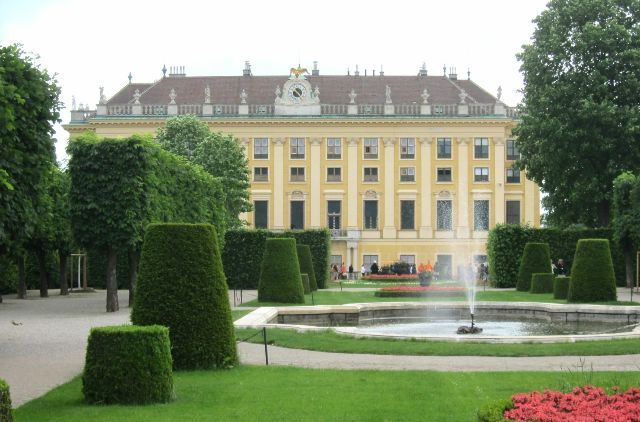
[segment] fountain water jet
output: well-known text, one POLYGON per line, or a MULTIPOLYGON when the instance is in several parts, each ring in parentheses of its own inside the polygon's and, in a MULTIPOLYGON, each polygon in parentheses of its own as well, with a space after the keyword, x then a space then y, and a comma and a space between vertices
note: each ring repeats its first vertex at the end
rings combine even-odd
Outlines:
POLYGON ((471 319, 471 326, 461 326, 457 329, 456 334, 475 334, 482 333, 483 329, 475 325, 474 317, 475 311, 476 284, 472 265, 470 263, 468 267, 464 272, 463 278, 466 288, 467 295, 467 299, 469 306, 470 315, 471 319))

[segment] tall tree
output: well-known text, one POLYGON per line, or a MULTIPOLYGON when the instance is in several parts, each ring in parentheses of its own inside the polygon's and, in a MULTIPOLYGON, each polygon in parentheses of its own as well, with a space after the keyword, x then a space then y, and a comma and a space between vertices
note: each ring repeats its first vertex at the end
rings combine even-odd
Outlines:
POLYGON ((207 125, 191 114, 168 119, 165 126, 159 129, 156 138, 160 145, 169 151, 187 158, 192 162, 201 165, 209 174, 222 179, 226 199, 225 203, 227 228, 234 229, 243 226, 243 222, 239 218, 239 214, 251 210, 251 204, 249 200, 249 176, 248 163, 242 148, 233 136, 220 133, 211 133, 207 125))
POLYGON ((624 254, 625 259, 626 281, 628 287, 632 287, 634 278, 633 257, 636 242, 639 238, 640 230, 640 211, 634 207, 632 196, 633 190, 640 186, 638 178, 630 172, 626 172, 618 176, 614 181, 613 204, 613 217, 612 222, 614 237, 615 241, 619 244, 624 254))
POLYGON ((547 220, 550 224, 563 226, 573 223, 581 223, 591 226, 607 226, 610 220, 613 180, 625 170, 637 171, 640 167, 640 80, 640 2, 636 0, 550 0, 547 9, 534 20, 536 27, 531 44, 523 46, 522 52, 518 54, 524 79, 523 102, 521 106, 521 122, 515 130, 521 155, 520 166, 547 194, 543 203, 549 214, 547 220))

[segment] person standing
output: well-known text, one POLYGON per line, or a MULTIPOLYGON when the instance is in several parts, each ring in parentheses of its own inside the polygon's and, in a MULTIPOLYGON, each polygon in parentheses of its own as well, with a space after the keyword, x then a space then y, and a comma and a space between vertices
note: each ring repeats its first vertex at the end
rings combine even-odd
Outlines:
POLYGON ((346 272, 347 274, 345 263, 343 262, 340 269, 340 278, 346 278, 346 272))
POLYGON ((362 264, 361 269, 361 277, 365 277, 366 273, 366 268, 364 264, 362 264))
POLYGON ((563 259, 559 259, 557 265, 556 264, 557 271, 557 275, 560 277, 565 277, 567 274, 567 269, 563 259))
POLYGON ((348 268, 349 280, 353 279, 353 265, 350 264, 348 268))
POLYGON ((371 273, 374 274, 378 274, 378 271, 379 269, 377 264, 375 260, 371 265, 371 273))

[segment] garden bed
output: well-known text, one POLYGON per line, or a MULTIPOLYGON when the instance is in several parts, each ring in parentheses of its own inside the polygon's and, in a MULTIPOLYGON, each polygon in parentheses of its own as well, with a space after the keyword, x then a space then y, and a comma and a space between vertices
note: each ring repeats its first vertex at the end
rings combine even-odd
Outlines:
POLYGON ((371 274, 361 278, 362 281, 375 281, 394 282, 398 282, 417 281, 418 279, 417 274, 401 274, 403 275, 393 274, 386 275, 380 274, 371 274))
POLYGON ((393 286, 385 287, 374 293, 376 297, 448 297, 465 296, 465 289, 461 287, 428 286, 414 286, 403 285, 399 286, 393 286))

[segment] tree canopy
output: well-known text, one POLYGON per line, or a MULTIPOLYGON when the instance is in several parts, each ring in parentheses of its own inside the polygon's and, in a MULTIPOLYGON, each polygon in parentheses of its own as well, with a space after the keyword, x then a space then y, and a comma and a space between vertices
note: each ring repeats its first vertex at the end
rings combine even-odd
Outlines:
POLYGON ((612 223, 614 239, 619 245, 625 257, 625 269, 627 286, 633 286, 635 268, 633 261, 636 250, 636 245, 640 244, 640 205, 637 201, 640 194, 640 180, 636 176, 629 172, 625 172, 617 177, 614 181, 613 202, 613 214, 612 223))
POLYGON ((523 46, 522 52, 518 54, 524 79, 523 101, 521 107, 521 122, 515 130, 521 155, 520 166, 547 194, 543 203, 548 212, 547 222, 552 225, 565 226, 574 223, 582 223, 592 227, 607 226, 610 220, 613 180, 625 170, 637 171, 640 167, 640 82, 640 1, 634 0, 550 0, 547 9, 533 21, 536 25, 531 44, 523 46))
POLYGON ((54 78, 36 64, 35 58, 27 54, 17 44, 4 47, 0 46, 0 252, 18 249, 32 233, 37 223, 35 208, 39 194, 44 185, 41 181, 55 159, 53 135, 53 123, 59 120, 59 89, 54 78))
POLYGON ((200 165, 210 174, 221 179, 226 198, 225 203, 228 228, 233 229, 241 227, 243 223, 239 218, 239 214, 251 210, 251 205, 249 199, 249 177, 248 162, 241 147, 236 139, 231 135, 219 133, 211 133, 207 125, 192 115, 186 115, 168 119, 165 127, 159 129, 156 138, 160 145, 169 151, 187 158, 194 163, 200 165))

